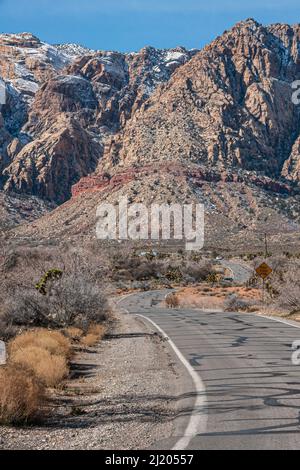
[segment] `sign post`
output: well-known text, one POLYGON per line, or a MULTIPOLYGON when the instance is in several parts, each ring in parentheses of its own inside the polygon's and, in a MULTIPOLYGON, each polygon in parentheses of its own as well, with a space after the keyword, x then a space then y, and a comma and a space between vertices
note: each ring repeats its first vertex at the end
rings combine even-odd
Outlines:
POLYGON ((263 262, 262 264, 258 266, 255 270, 258 276, 262 278, 263 282, 263 297, 262 299, 264 304, 265 302, 265 282, 266 278, 274 271, 272 269, 267 263, 263 262))

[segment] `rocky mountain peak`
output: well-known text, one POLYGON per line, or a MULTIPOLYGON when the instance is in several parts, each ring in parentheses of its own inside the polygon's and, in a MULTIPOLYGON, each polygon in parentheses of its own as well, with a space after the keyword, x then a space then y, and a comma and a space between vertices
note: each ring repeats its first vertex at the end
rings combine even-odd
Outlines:
POLYGON ((38 47, 42 45, 42 44, 39 38, 35 36, 31 33, 25 32, 21 33, 15 34, 0 34, 0 44, 3 45, 18 47, 38 47))
POLYGON ((247 28, 251 30, 251 31, 255 31, 257 29, 262 28, 262 25, 253 18, 248 18, 246 19, 241 21, 234 25, 232 29, 233 31, 236 30, 244 28, 247 28))
POLYGON ((196 53, 179 47, 171 50, 158 50, 152 47, 147 47, 136 53, 125 54, 113 51, 95 51, 72 44, 67 44, 52 46, 41 41, 32 35, 25 33, 21 35, 4 35, 5 47, 1 50, 0 44, 0 63, 7 88, 7 102, 2 109, 3 120, 1 165, 2 173, 1 183, 7 192, 12 190, 37 195, 60 202, 70 197, 72 185, 81 177, 92 171, 100 159, 108 138, 116 134, 160 85, 167 82, 176 69, 188 61, 196 53), (59 182, 64 173, 64 182, 59 182), (70 145, 70 135, 74 142, 70 145))
POLYGON ((110 51, 93 51, 74 45, 49 46, 30 35, 22 37, 28 47, 10 46, 10 57, 4 49, 0 55, 0 61, 12 57, 18 73, 8 82, 12 89, 27 106, 13 132, 8 122, 17 121, 8 106, 2 110, 4 121, 2 152, 3 184, 6 190, 15 190, 33 194, 41 191, 44 197, 60 202, 70 197, 72 185, 97 167, 99 174, 106 171, 117 173, 121 169, 133 174, 132 168, 153 164, 173 163, 180 166, 198 165, 206 174, 209 167, 221 172, 250 171, 265 177, 297 182, 299 173, 297 140, 300 133, 300 111, 291 101, 291 82, 300 77, 299 45, 300 41, 300 27, 284 25, 263 26, 251 18, 239 23, 200 51, 177 48, 162 51, 148 46, 138 52, 126 54, 110 51), (60 173, 57 169, 63 160, 67 166, 72 162, 73 169, 63 169, 64 179, 61 192, 60 173), (74 140, 74 145, 70 146, 70 135, 74 140), (72 155, 65 155, 72 149, 72 155))

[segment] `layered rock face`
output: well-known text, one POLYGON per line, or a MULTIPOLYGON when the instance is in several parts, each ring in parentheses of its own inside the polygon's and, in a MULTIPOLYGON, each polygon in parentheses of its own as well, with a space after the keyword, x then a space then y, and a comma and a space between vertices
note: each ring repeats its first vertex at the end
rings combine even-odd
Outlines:
POLYGON ((161 51, 148 47, 135 54, 122 54, 115 52, 91 51, 74 45, 56 46, 57 54, 64 55, 58 66, 45 65, 44 73, 36 72, 37 89, 31 97, 6 78, 9 99, 1 110, 0 133, 2 185, 8 195, 12 191, 41 197, 60 203, 70 199, 49 214, 30 224, 14 230, 15 238, 79 239, 95 238, 96 214, 98 204, 104 201, 115 204, 121 195, 131 202, 184 203, 199 202, 205 204, 206 246, 228 248, 239 246, 243 249, 247 241, 250 250, 261 245, 261 233, 268 233, 271 246, 299 250, 300 208, 300 107, 292 102, 292 82, 300 79, 300 26, 276 25, 265 27, 251 19, 236 25, 201 51, 187 51, 181 48, 161 51))
POLYGON ((293 104, 291 83, 300 78, 300 26, 276 25, 266 28, 251 20, 239 24, 196 55, 185 65, 179 68, 165 85, 159 88, 136 112, 123 131, 114 140, 105 157, 105 168, 117 168, 120 163, 124 166, 143 165, 147 162, 165 162, 176 161, 186 165, 194 164, 223 169, 235 167, 258 172, 264 175, 277 178, 282 174, 286 177, 293 176, 297 168, 298 148, 296 143, 300 129, 299 108, 293 104))
MULTIPOLYGON (((85 192, 102 191, 103 187, 118 188, 131 182, 141 181, 154 167, 159 174, 170 178, 182 178, 191 185, 204 181, 247 182, 269 190, 290 194, 299 186, 300 176, 300 107, 292 103, 292 82, 300 78, 300 26, 276 25, 265 27, 250 19, 236 25, 201 51, 184 49, 158 50, 147 46, 138 53, 124 54, 116 52, 92 51, 76 45, 49 46, 30 34, 0 35, 0 63, 7 90, 7 102, 1 109, 0 122, 0 153, 1 189, 39 196, 60 204, 69 199, 73 191, 74 196, 85 192), (10 67, 3 73, 5 63, 14 65, 13 73, 10 67)), ((139 191, 133 190, 132 198, 143 197, 143 184, 139 191)), ((160 185, 156 184, 152 193, 160 194, 160 185)))
POLYGON ((293 182, 295 182, 299 184, 300 180, 300 135, 296 140, 292 148, 292 150, 290 156, 285 163, 283 167, 282 174, 285 178, 293 182))
POLYGON ((5 34, 0 34, 0 68, 1 86, 5 88, 6 102, 0 105, 0 183, 3 188, 6 178, 3 174, 5 168, 9 166, 18 154, 27 143, 32 141, 32 136, 24 131, 35 96, 42 84, 61 73, 64 68, 74 60, 77 56, 71 56, 55 47, 44 43, 31 34, 27 33, 13 35, 5 34))
POLYGON ((4 175, 8 174, 9 178, 5 185, 5 190, 34 195, 60 203, 64 202, 66 198, 71 196, 70 187, 83 176, 88 174, 95 170, 97 164, 101 154, 101 147, 93 140, 88 132, 73 118, 60 115, 54 123, 38 137, 23 148, 9 167, 5 170, 4 175))
POLYGON ((148 47, 138 53, 124 54, 113 52, 92 51, 76 45, 49 46, 30 34, 24 33, 17 35, 0 35, 0 75, 5 80, 7 101, 1 110, 0 121, 0 168, 2 175, 0 181, 4 190, 36 195, 60 203, 71 197, 71 186, 81 178, 93 172, 101 159, 107 138, 120 131, 131 116, 162 82, 167 82, 175 69, 189 60, 196 52, 180 48, 164 52, 148 47))

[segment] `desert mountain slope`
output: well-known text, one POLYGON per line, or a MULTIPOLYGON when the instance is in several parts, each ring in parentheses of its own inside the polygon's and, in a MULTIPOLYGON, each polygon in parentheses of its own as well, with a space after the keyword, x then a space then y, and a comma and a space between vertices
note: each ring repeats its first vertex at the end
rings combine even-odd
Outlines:
POLYGON ((149 162, 179 162, 184 165, 195 164, 222 170, 234 167, 258 172, 266 176, 277 178, 282 174, 287 178, 297 180, 297 162, 299 158, 299 147, 296 143, 300 132, 300 109, 293 104, 291 83, 300 78, 300 26, 277 25, 265 27, 251 19, 238 24, 196 55, 185 65, 177 70, 166 84, 160 87, 127 123, 124 129, 113 142, 106 155, 104 168, 113 168, 120 166, 144 165, 149 162))
POLYGON ((269 247, 272 252, 283 251, 299 251, 300 211, 300 196, 282 192, 282 193, 267 189, 254 183, 238 181, 206 180, 188 177, 169 168, 168 172, 153 168, 146 172, 137 174, 135 178, 125 178, 92 190, 80 192, 70 200, 34 222, 15 229, 12 236, 21 243, 31 240, 72 240, 75 244, 96 239, 97 207, 104 201, 114 204, 119 201, 120 196, 127 197, 129 201, 164 203, 180 202, 185 203, 203 203, 205 207, 205 249, 216 249, 222 251, 258 252, 264 250, 264 233, 268 234, 269 247))
POLYGON ((60 203, 71 197, 71 186, 82 177, 94 171, 102 156, 107 138, 120 130, 131 116, 162 82, 168 81, 173 72, 192 57, 196 52, 179 48, 171 50, 157 50, 148 46, 137 53, 125 54, 114 52, 94 51, 71 44, 53 46, 43 43, 37 38, 27 33, 15 35, 0 35, 0 73, 6 88, 6 104, 2 106, 0 118, 0 181, 4 190, 36 195, 60 203))
POLYGON ((0 237, 6 233, 7 231, 23 224, 32 222, 50 212, 55 208, 55 204, 48 203, 39 198, 32 196, 10 193, 10 194, 0 191, 0 237))
POLYGON ((262 233, 267 232, 275 246, 299 247, 300 209, 299 167, 300 108, 292 102, 292 82, 300 78, 300 26, 276 25, 265 27, 251 19, 239 23, 201 51, 186 51, 180 48, 170 51, 159 51, 148 47, 136 54, 121 54, 114 52, 88 52, 76 57, 62 70, 39 86, 22 131, 30 139, 25 146, 16 138, 9 144, 10 160, 3 172, 5 190, 25 192, 60 202, 72 197, 50 214, 14 232, 17 238, 43 237, 50 238, 95 237, 96 209, 101 201, 117 202, 120 196, 126 196, 130 202, 203 202, 206 210, 207 243, 216 246, 241 246, 246 242, 253 247, 258 244, 262 233))

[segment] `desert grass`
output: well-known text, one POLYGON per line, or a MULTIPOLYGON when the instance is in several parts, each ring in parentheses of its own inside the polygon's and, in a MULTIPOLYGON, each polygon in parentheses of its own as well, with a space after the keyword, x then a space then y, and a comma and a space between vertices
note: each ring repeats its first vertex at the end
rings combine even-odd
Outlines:
POLYGON ((64 335, 72 341, 79 341, 82 337, 84 335, 84 331, 82 329, 75 327, 70 327, 63 330, 64 335))
POLYGON ((57 388, 69 374, 68 363, 74 349, 72 342, 76 339, 86 346, 93 346, 101 340, 105 334, 106 326, 98 324, 91 324, 84 335, 84 330, 74 327, 68 328, 62 332, 39 328, 24 332, 10 341, 8 345, 8 365, 0 369, 0 424, 22 424, 33 420, 37 417, 45 396, 46 387, 57 388))
POLYGON ((98 343, 99 339, 98 335, 92 334, 86 334, 81 340, 81 344, 87 347, 90 347, 95 345, 98 343))
POLYGON ((233 295, 239 298, 244 302, 248 304, 249 308, 252 308, 254 302, 260 304, 260 293, 258 289, 254 288, 231 286, 226 287, 222 286, 208 287, 206 284, 198 286, 190 287, 185 287, 178 291, 177 294, 179 300, 180 306, 185 307, 209 309, 211 308, 219 310, 224 310, 228 301, 233 295))
POLYGON ((40 414, 40 410, 45 400, 45 391, 44 387, 31 370, 15 364, 0 368, 0 423, 5 425, 8 424, 25 424, 34 421, 40 414))
POLYGON ((63 356, 69 358, 71 354, 72 349, 70 340, 58 331, 52 331, 40 328, 31 331, 25 332, 14 339, 10 342, 9 347, 9 351, 12 355, 29 347, 34 346, 39 348, 44 349, 53 355, 63 356))
POLYGON ((16 350, 10 357, 10 363, 25 367, 33 371, 37 378, 47 387, 56 387, 63 379, 67 377, 69 371, 66 358, 65 356, 52 354, 46 349, 36 346, 28 346, 24 348, 16 350))
POLYGON ((81 339, 81 344, 85 346, 90 347, 96 345, 104 336, 106 332, 106 328, 104 325, 94 324, 90 326, 88 331, 86 335, 81 339))
POLYGON ((174 308, 179 307, 180 304, 179 299, 177 295, 173 293, 169 294, 168 294, 165 299, 165 302, 168 308, 174 308))

